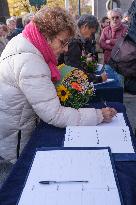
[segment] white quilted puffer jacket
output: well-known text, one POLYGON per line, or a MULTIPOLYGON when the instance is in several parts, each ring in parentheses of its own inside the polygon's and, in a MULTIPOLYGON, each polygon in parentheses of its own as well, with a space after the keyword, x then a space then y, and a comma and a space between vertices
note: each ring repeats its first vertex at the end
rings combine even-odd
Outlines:
POLYGON ((72 108, 60 106, 59 97, 58 99, 54 85, 51 80, 51 75, 50 70, 43 57, 41 53, 26 39, 20 34, 10 41, 3 52, 0 59, 0 156, 12 162, 14 162, 16 158, 16 150, 18 142, 18 133, 21 129, 21 151, 29 139, 34 128, 35 124, 35 113, 44 121, 55 126, 64 128, 68 125, 96 125, 102 122, 103 118, 101 110, 97 110, 92 108, 84 108, 77 110, 72 108))

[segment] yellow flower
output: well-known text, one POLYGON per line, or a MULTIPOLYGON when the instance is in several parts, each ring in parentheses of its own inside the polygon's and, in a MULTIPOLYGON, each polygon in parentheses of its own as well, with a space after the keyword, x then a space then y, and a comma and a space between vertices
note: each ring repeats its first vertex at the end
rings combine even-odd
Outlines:
POLYGON ((88 78, 86 74, 83 74, 82 77, 83 80, 86 80, 88 78))
POLYGON ((65 102, 69 97, 71 95, 67 88, 65 86, 61 85, 57 87, 57 91, 58 97, 59 97, 61 102, 65 102))
POLYGON ((81 76, 85 73, 83 71, 79 70, 79 73, 81 76))
POLYGON ((56 67, 60 70, 66 65, 64 63, 62 64, 61 64, 58 66, 56 67))
POLYGON ((93 87, 92 89, 90 89, 87 91, 89 95, 92 95, 94 91, 93 87))

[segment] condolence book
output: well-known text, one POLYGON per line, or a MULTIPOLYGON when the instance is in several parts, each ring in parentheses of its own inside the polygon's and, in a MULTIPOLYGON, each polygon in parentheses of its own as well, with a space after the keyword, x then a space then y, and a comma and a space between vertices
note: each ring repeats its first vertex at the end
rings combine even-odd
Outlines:
POLYGON ((130 132, 128 125, 127 127, 126 125, 123 114, 122 113, 118 113, 116 117, 115 116, 111 123, 101 123, 100 125, 94 126, 67 126, 66 131, 64 143, 64 147, 110 147, 113 154, 114 153, 135 153, 130 132))
POLYGON ((17 205, 91 205, 123 205, 123 203, 118 183, 115 169, 109 148, 61 148, 59 149, 54 148, 46 150, 44 149, 36 152, 35 156, 20 199, 17 205))

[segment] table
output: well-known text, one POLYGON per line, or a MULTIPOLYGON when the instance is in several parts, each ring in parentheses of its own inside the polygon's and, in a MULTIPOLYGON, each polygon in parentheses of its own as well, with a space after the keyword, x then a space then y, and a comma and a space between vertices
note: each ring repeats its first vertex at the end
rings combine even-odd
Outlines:
MULTIPOLYGON (((102 100, 105 101, 115 102, 119 102, 123 103, 123 90, 124 90, 119 78, 119 77, 113 70, 109 65, 105 65, 104 70, 107 74, 109 79, 110 78, 115 80, 115 81, 107 83, 99 84, 95 85, 96 92, 94 93, 96 93, 96 97, 94 99, 95 102, 98 102, 102 100)), ((97 72, 97 74, 101 74, 101 72, 97 72)))
MULTIPOLYGON (((24 183, 32 161, 36 148, 47 147, 58 147, 62 146, 63 141, 65 132, 65 129, 57 128, 51 125, 49 125, 43 122, 40 122, 33 134, 30 140, 24 149, 21 155, 16 164, 15 164, 11 173, 0 191, 0 205, 16 205, 16 204, 23 189, 24 183)), ((125 204, 126 205, 136 205, 136 155, 134 154, 114 154, 116 168, 119 181, 122 194, 125 204)), ((123 112, 127 124, 128 124, 129 127, 130 125, 127 117, 125 107, 120 103, 109 103, 109 106, 114 106, 118 111, 119 112, 123 112)), ((95 108, 100 108, 104 107, 102 103, 95 103, 95 108)), ((94 107, 94 106, 93 102, 90 106, 90 107, 94 107)), ((130 128, 131 134, 132 134, 131 126, 130 128)), ((134 144, 135 146, 135 142, 134 140, 134 144)))

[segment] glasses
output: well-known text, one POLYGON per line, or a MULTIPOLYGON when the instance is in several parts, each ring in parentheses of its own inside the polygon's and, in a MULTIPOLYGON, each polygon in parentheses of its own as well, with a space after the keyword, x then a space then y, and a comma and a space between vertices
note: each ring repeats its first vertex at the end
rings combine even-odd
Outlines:
POLYGON ((62 40, 58 38, 57 38, 60 42, 62 48, 66 48, 64 47, 68 46, 69 42, 68 40, 62 40))
POLYGON ((114 16, 110 18, 113 20, 117 20, 121 17, 119 16, 114 16))

